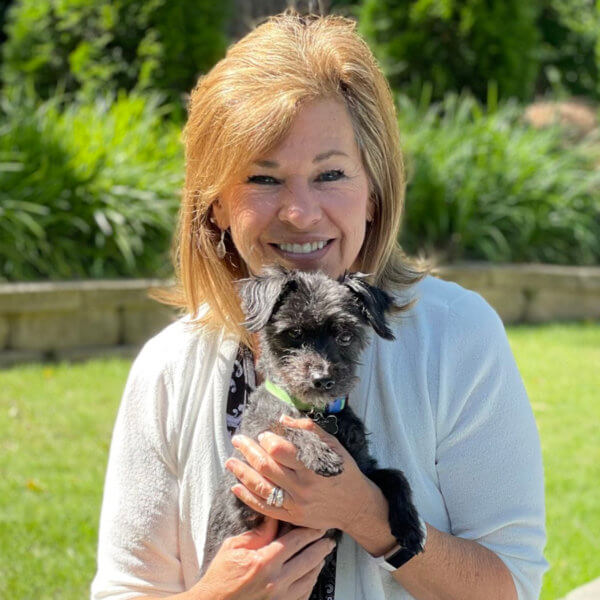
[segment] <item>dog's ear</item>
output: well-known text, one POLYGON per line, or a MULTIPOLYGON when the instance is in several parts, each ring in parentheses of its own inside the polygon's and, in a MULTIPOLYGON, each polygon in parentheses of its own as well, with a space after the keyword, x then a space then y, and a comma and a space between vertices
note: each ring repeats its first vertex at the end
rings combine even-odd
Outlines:
POLYGON ((256 332, 262 329, 279 307, 287 293, 296 288, 297 284, 290 272, 280 266, 266 266, 261 275, 240 280, 236 282, 246 320, 243 324, 249 332, 256 332))
POLYGON ((385 339, 394 340, 395 338, 386 321, 386 313, 394 311, 397 307, 394 303, 392 296, 383 290, 367 283, 364 279, 368 275, 361 273, 350 273, 346 272, 339 279, 340 283, 348 287, 353 293, 357 299, 364 315, 366 319, 378 335, 385 339))

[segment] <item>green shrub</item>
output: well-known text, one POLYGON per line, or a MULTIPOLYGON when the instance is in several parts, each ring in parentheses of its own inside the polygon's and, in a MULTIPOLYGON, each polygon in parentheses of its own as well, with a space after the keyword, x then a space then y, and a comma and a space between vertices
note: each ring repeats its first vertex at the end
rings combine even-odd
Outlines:
POLYGON ((168 252, 178 204, 178 188, 182 185, 183 161, 178 129, 163 118, 168 107, 157 108, 163 100, 156 96, 148 97, 120 95, 116 98, 102 98, 90 104, 79 102, 61 112, 57 99, 38 105, 22 97, 4 100, 1 108, 0 157, 0 279, 11 280, 98 278, 125 276, 166 276, 170 274, 168 252))
POLYGON ((486 98, 488 81, 495 81, 502 97, 515 96, 525 100, 531 96, 538 71, 537 47, 539 36, 536 26, 538 3, 519 0, 505 0, 501 2, 485 2, 481 0, 364 0, 360 14, 360 28, 373 48, 393 86, 410 93, 414 97, 425 81, 432 83, 434 99, 441 99, 446 92, 468 89, 481 100, 486 98))
POLYGON ((409 178, 405 221, 400 241, 409 252, 441 253, 444 259, 479 259, 498 262, 543 262, 565 264, 600 264, 600 172, 594 171, 593 160, 580 148, 565 148, 560 129, 536 130, 522 122, 522 109, 514 102, 486 111, 471 97, 449 94, 442 103, 420 107, 403 95, 399 100, 400 125, 407 159, 409 178))
POLYGON ((600 100, 600 0, 546 0, 538 24, 542 35, 541 56, 541 68, 538 84, 538 92, 544 92, 551 90, 562 92, 566 95, 588 96, 600 100))
POLYGON ((6 30, 8 37, 3 49, 4 57, 3 78, 8 87, 30 81, 40 98, 52 97, 58 84, 66 92, 84 90, 92 94, 120 89, 162 89, 173 101, 192 88, 199 74, 206 71, 224 54, 226 43, 224 30, 229 0, 218 2, 210 0, 148 0, 144 2, 132 0, 19 0, 9 10, 6 30))

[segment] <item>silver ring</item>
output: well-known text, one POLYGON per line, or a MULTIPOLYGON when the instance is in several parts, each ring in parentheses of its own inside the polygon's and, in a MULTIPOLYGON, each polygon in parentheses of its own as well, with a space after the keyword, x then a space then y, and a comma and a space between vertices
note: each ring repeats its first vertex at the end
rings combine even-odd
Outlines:
POLYGON ((271 491, 267 500, 267 505, 272 506, 278 508, 282 507, 283 503, 283 490, 278 487, 274 487, 271 491))

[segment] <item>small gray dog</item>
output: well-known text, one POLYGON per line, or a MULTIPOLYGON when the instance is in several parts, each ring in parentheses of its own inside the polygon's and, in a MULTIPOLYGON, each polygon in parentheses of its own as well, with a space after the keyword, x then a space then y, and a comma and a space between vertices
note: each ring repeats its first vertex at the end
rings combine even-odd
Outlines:
MULTIPOLYGON (((266 380, 250 395, 239 432, 255 440, 261 432, 271 430, 293 442, 298 449, 297 458, 309 469, 325 477, 338 475, 343 469, 343 460, 313 432, 285 427, 278 420, 283 413, 295 418, 309 416, 325 429, 336 436, 356 462, 360 470, 380 488, 389 504, 390 529, 400 545, 415 554, 422 550, 423 536, 408 482, 401 471, 393 469, 378 469, 376 460, 370 456, 364 425, 344 401, 358 379, 355 372, 362 351, 366 345, 369 325, 382 337, 391 341, 394 337, 387 325, 385 315, 397 308, 388 293, 365 282, 363 273, 346 274, 335 280, 320 272, 288 271, 281 267, 267 267, 264 275, 240 281, 240 293, 248 330, 259 334, 261 352, 257 367, 266 380), (296 404, 282 400, 280 389, 296 404)), ((238 499, 229 489, 238 480, 227 470, 211 506, 202 572, 203 574, 225 538, 238 535, 258 525, 264 517, 238 499)), ((342 533, 331 529, 326 535, 338 540, 342 533)), ((233 456, 245 460, 237 449, 233 456)))

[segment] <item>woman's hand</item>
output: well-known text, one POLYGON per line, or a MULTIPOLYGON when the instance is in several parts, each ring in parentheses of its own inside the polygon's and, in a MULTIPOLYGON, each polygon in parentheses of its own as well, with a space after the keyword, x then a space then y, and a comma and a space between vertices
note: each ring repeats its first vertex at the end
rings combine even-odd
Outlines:
POLYGON ((261 434, 259 443, 247 437, 239 435, 233 438, 233 444, 244 456, 249 464, 234 458, 229 458, 225 465, 241 482, 232 488, 237 497, 257 512, 298 526, 325 529, 335 528, 348 532, 351 525, 373 497, 374 484, 361 473, 355 461, 335 437, 327 433, 309 418, 297 419, 286 417, 281 424, 315 432, 325 443, 343 458, 344 469, 341 474, 331 477, 323 477, 306 468, 296 457, 297 449, 293 443, 271 432, 261 434), (284 490, 283 506, 279 508, 266 504, 274 485, 284 490))
POLYGON ((185 595, 186 600, 259 600, 308 600, 325 558, 336 544, 330 539, 320 539, 326 531, 306 528, 295 528, 274 540, 278 530, 278 521, 267 517, 261 525, 252 530, 225 540, 202 579, 185 595))

